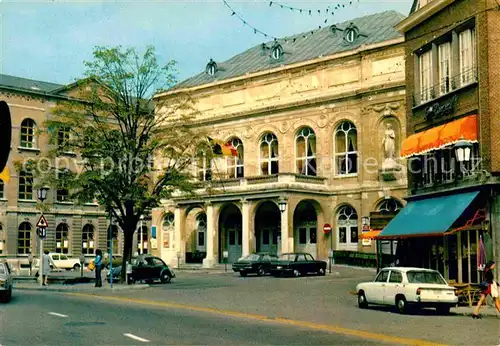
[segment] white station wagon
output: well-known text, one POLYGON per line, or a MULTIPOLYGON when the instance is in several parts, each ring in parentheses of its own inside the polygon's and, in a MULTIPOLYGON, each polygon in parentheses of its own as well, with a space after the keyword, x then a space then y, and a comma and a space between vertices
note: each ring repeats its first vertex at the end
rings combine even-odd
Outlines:
POLYGON ((403 313, 407 312, 409 307, 415 307, 420 308, 431 307, 435 308, 441 314, 449 314, 450 308, 457 305, 458 301, 457 290, 453 287, 449 286, 441 274, 437 271, 428 269, 404 267, 389 267, 381 270, 378 274, 373 282, 367 282, 358 284, 356 288, 358 300, 358 306, 365 309, 369 304, 378 305, 394 305, 399 313, 403 313))

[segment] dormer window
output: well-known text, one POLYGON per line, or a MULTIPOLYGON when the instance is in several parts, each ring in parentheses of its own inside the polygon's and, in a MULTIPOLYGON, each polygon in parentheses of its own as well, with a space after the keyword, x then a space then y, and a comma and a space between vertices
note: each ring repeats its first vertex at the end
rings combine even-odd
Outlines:
POLYGON ((283 49, 280 44, 276 44, 272 49, 272 58, 276 60, 282 58, 283 54, 283 49))
POLYGON ((210 59, 210 60, 206 67, 206 73, 212 76, 217 72, 217 64, 212 60, 214 59, 210 59))
POLYGON ((347 42, 352 43, 359 37, 359 31, 357 27, 352 23, 351 23, 349 27, 345 29, 344 34, 344 38, 347 42))

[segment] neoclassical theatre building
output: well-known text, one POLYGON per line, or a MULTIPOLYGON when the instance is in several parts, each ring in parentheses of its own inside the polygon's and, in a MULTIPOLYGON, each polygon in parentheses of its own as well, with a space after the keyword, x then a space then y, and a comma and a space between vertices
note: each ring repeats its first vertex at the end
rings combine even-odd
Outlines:
POLYGON ((172 89, 154 96, 163 104, 186 92, 195 98, 198 111, 197 125, 210 133, 210 137, 229 143, 237 150, 239 156, 218 158, 208 162, 203 160, 193 163, 193 173, 199 181, 211 187, 210 192, 201 188, 195 199, 180 197, 166 201, 152 212, 152 226, 157 230, 158 246, 153 252, 175 267, 179 263, 202 263, 207 268, 226 260, 230 263, 251 252, 307 252, 319 259, 328 259, 329 249, 373 254, 376 245, 370 240, 361 238, 362 231, 370 228, 362 223, 370 214, 379 211, 395 212, 403 206, 407 188, 405 163, 399 159, 400 145, 406 132, 405 111, 404 39, 393 27, 405 17, 398 13, 390 11, 376 14, 256 46, 223 62, 207 59, 205 71, 182 82, 172 89))

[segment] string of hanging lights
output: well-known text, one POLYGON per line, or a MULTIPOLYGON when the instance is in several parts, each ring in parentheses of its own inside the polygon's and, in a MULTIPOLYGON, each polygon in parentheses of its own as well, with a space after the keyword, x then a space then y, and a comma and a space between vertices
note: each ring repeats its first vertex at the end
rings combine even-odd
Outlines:
POLYGON ((278 2, 274 1, 270 1, 268 6, 278 8, 287 9, 291 11, 302 13, 310 15, 315 14, 330 14, 334 15, 335 11, 346 7, 352 5, 353 1, 349 1, 348 3, 344 4, 339 3, 335 5, 330 5, 325 9, 308 9, 295 7, 291 6, 278 2))

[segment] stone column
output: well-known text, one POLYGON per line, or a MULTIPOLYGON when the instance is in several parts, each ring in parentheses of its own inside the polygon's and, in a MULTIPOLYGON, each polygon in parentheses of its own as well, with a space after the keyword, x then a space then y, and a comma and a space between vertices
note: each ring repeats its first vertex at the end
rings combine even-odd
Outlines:
POLYGON ((292 237, 290 242, 289 221, 289 204, 287 204, 285 212, 281 212, 281 249, 280 254, 289 252, 293 252, 293 237, 292 237))
POLYGON ((491 200, 492 205, 490 209, 491 211, 490 220, 491 218, 491 227, 493 246, 493 254, 494 260, 497 264, 494 273, 496 276, 496 282, 500 281, 500 270, 498 269, 500 261, 500 195, 498 195, 498 192, 494 191, 491 200))
MULTIPOLYGON (((176 256, 180 259, 178 261, 180 265, 181 264, 185 263, 186 248, 183 235, 183 232, 185 232, 185 210, 179 206, 176 206, 174 214, 174 236, 175 240, 173 246, 176 252, 176 256)), ((177 268, 177 260, 176 262, 176 266, 177 268)))
POLYGON ((242 204, 242 256, 247 256, 250 252, 250 234, 251 230, 250 219, 250 205, 248 201, 243 199, 242 204))
POLYGON ((206 232, 206 257, 203 261, 203 268, 209 268, 213 267, 216 261, 215 256, 215 244, 214 239, 216 231, 215 230, 214 205, 210 203, 206 203, 206 208, 207 223, 206 232))

